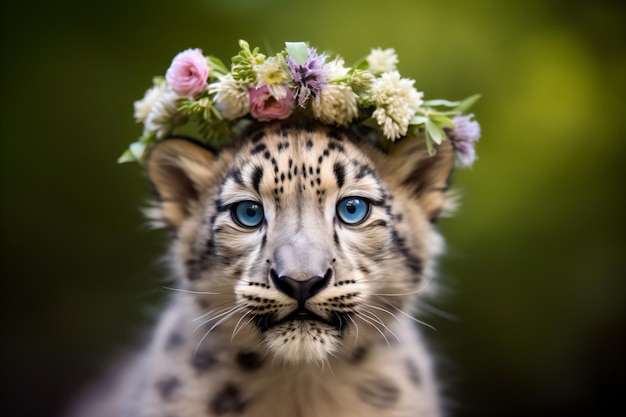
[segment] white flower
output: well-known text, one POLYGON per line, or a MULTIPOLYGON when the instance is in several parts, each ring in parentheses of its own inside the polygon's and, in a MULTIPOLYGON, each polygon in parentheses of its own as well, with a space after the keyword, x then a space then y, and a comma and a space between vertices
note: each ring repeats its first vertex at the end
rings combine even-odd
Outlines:
POLYGON ((330 83, 323 89, 317 99, 312 101, 312 111, 315 118, 326 124, 333 124, 346 126, 358 115, 357 96, 350 87, 344 84, 340 84, 330 83))
POLYGON ((328 63, 329 72, 329 76, 328 78, 331 83, 334 80, 341 79, 345 77, 349 72, 349 68, 345 68, 345 63, 343 59, 338 57, 332 61, 328 63))
POLYGON ((157 82, 151 88, 147 90, 143 98, 134 102, 134 115, 136 122, 140 123, 145 121, 153 107, 163 94, 165 92, 169 89, 165 82, 157 82))
POLYGON ((290 79, 286 63, 282 55, 267 58, 264 62, 254 67, 257 74, 257 89, 266 84, 271 94, 278 99, 284 99, 287 94, 287 84, 290 79))
POLYGON ((395 71, 398 63, 398 58, 395 50, 391 48, 383 50, 381 48, 371 49, 370 53, 366 59, 369 65, 369 70, 373 73, 377 74, 380 73, 386 73, 390 72, 395 71))
POLYGON ((146 137, 156 134, 157 139, 161 139, 171 132, 173 129, 178 111, 176 102, 179 97, 176 93, 167 87, 166 83, 162 83, 166 85, 165 90, 151 108, 144 122, 144 127, 143 136, 146 137))
POLYGON ((358 115, 357 95, 348 85, 341 83, 334 83, 331 81, 344 78, 348 74, 349 69, 345 67, 342 59, 338 58, 329 63, 329 80, 331 80, 322 90, 317 98, 311 102, 314 117, 324 123, 346 126, 358 115))
POLYGON ((390 73, 384 73, 380 78, 376 79, 372 87, 371 94, 372 99, 376 108, 372 115, 383 130, 383 134, 392 141, 406 135, 410 121, 417 111, 422 103, 422 99, 423 93, 419 92, 413 87, 414 81, 406 78, 401 78, 398 72, 394 71, 390 73))
POLYGON ((233 120, 245 116, 249 111, 250 104, 249 99, 249 93, 247 84, 237 81, 233 77, 231 72, 221 78, 216 82, 209 85, 209 93, 215 93, 214 102, 216 108, 224 119, 233 120))

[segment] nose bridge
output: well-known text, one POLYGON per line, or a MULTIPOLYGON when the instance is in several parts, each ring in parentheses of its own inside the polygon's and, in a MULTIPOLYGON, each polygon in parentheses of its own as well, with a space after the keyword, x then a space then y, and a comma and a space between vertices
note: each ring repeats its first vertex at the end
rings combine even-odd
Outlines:
POLYGON ((277 242, 273 255, 274 268, 279 276, 287 276, 294 280, 305 281, 317 276, 324 276, 330 265, 330 260, 332 259, 331 248, 327 243, 322 225, 311 216, 302 216, 298 223, 291 224, 285 223, 280 234, 284 238, 277 242))

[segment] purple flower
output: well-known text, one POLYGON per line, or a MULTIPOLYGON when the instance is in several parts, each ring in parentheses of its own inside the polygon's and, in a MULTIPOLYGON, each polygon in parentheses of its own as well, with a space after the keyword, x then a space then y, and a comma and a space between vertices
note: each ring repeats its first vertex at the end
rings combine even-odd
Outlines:
POLYGON ((308 55, 304 65, 298 64, 291 56, 287 56, 286 61, 294 83, 294 92, 298 102, 301 107, 305 107, 307 100, 311 97, 317 97, 328 81, 329 69, 325 62, 327 58, 327 54, 318 55, 315 48, 309 48, 308 55))
POLYGON ((470 167, 476 159, 476 152, 474 147, 474 143, 479 140, 481 132, 479 123, 470 119, 475 116, 472 114, 464 116, 455 116, 452 120, 456 127, 451 131, 450 136, 451 141, 456 151, 457 157, 457 165, 464 167, 470 167))
POLYGON ((295 99, 292 92, 288 89, 285 98, 279 99, 271 94, 267 85, 264 85, 258 88, 251 87, 249 91, 250 107, 250 114, 256 119, 263 122, 277 119, 281 120, 290 116, 295 107, 295 99))
POLYGON ((209 72, 207 61, 200 49, 188 49, 176 55, 166 73, 166 79, 168 84, 175 93, 182 97, 186 97, 193 98, 205 89, 209 72))

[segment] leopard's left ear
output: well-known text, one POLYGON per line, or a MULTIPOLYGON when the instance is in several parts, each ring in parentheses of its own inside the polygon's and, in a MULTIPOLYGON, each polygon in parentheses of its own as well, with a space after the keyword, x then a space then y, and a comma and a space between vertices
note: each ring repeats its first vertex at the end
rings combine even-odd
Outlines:
POLYGON ((161 215, 164 221, 177 229, 190 213, 192 205, 197 202, 202 192, 210 186, 216 171, 210 167, 215 158, 215 154, 208 149, 187 139, 173 138, 161 141, 154 146, 147 158, 147 168, 148 174, 157 194, 161 208, 161 215))
POLYGON ((399 183, 411 193, 417 200, 422 209, 431 221, 435 221, 445 207, 446 195, 450 185, 455 161, 455 152, 450 140, 444 140, 438 147, 435 155, 429 155, 424 137, 407 137, 394 144, 390 152, 392 167, 392 175, 399 179, 399 183))

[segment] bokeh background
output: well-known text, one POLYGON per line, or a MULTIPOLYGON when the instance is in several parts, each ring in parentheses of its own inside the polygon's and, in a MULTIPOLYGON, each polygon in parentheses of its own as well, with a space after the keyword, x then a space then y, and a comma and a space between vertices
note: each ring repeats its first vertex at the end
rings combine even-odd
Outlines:
POLYGON ((350 63, 367 54, 371 47, 394 47, 400 56, 400 70, 431 98, 459 99, 479 91, 483 97, 473 110, 484 128, 474 168, 456 173, 456 187, 463 195, 463 207, 456 217, 441 222, 450 248, 440 267, 445 292, 432 306, 445 312, 425 316, 438 331, 425 331, 439 357, 453 416, 602 416, 624 410, 625 294, 625 63, 626 19, 621 2, 525 0, 352 1, 232 0, 90 2, 75 0, 2 2, 0 18, 1 129, 0 146, 1 275, 0 414, 7 416, 57 416, 74 392, 101 372, 109 361, 142 341, 165 297, 165 270, 158 260, 166 248, 167 234, 148 230, 139 211, 151 194, 138 164, 116 165, 116 158, 141 132, 132 117, 132 101, 141 98, 153 75, 163 74, 176 52, 194 46, 229 61, 240 37, 267 50, 280 51, 285 40, 305 40, 324 50, 339 51, 350 63))

